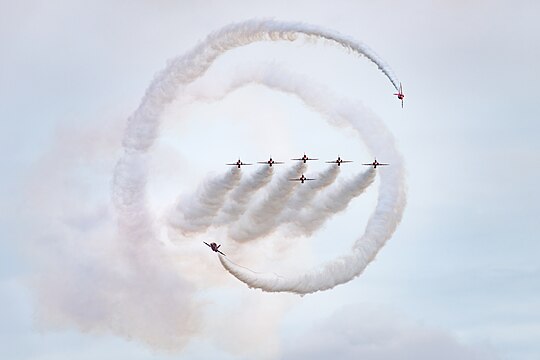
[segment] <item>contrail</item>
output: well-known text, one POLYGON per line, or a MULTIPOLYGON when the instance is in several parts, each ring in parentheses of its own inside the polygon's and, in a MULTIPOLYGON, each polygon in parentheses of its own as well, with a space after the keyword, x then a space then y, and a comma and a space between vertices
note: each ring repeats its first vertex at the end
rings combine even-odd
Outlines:
MULTIPOLYGON (((159 131, 160 120, 164 110, 178 95, 182 96, 186 86, 204 74, 213 62, 222 54, 232 49, 259 41, 294 41, 301 38, 329 41, 340 45, 359 55, 363 55, 377 66, 397 89, 399 81, 388 66, 366 46, 348 37, 313 26, 297 23, 253 20, 228 26, 213 34, 187 54, 172 60, 164 70, 158 73, 147 90, 139 106, 129 119, 122 141, 124 152, 114 169, 112 195, 116 207, 121 238, 132 247, 157 243, 158 236, 153 217, 148 210, 146 188, 148 169, 146 159, 148 150, 154 143, 159 131)), ((381 172, 378 204, 362 237, 354 244, 352 253, 312 271, 287 279, 277 277, 265 281, 253 274, 237 268, 220 258, 225 267, 234 275, 252 287, 258 287, 266 291, 288 291, 302 294, 331 288, 336 285, 346 282, 359 275, 394 231, 401 218, 405 200, 401 159, 394 146, 392 137, 379 120, 357 104, 328 104, 331 98, 326 99, 317 95, 328 92, 310 90, 305 83, 296 83, 293 78, 283 79, 275 76, 266 82, 258 81, 270 87, 296 95, 311 107, 325 115, 332 114, 338 123, 350 123, 359 133, 372 153, 383 156, 394 165, 387 171, 381 172)), ((154 245, 156 251, 161 251, 154 245)))
POLYGON ((223 206, 227 196, 232 189, 237 186, 241 178, 241 171, 235 167, 222 176, 219 176, 208 179, 198 188, 195 196, 185 197, 180 200, 169 216, 169 223, 175 228, 179 230, 185 235, 203 232, 207 230, 213 223, 215 218, 219 211, 223 206))
POLYGON ((241 182, 235 189, 231 191, 230 195, 223 206, 215 222, 218 225, 228 224, 238 220, 239 217, 244 214, 252 196, 271 181, 274 173, 273 170, 275 168, 269 166, 265 166, 261 168, 250 177, 241 182))
POLYGON ((306 164, 301 162, 287 170, 284 175, 280 177, 275 185, 270 188, 264 200, 246 212, 244 216, 236 223, 229 228, 228 235, 231 239, 242 242, 253 240, 271 233, 276 227, 276 223, 288 200, 299 183, 289 179, 299 177, 305 170, 306 164))

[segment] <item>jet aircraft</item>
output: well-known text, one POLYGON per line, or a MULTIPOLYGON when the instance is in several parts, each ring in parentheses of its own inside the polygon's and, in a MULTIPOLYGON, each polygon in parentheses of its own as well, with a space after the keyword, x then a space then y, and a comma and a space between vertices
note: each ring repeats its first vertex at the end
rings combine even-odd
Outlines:
POLYGON ((221 245, 219 245, 214 242, 213 242, 209 244, 205 242, 203 242, 213 250, 211 251, 217 252, 225 256, 227 256, 223 253, 219 250, 219 249, 221 245))
POLYGON ((269 157, 271 158, 267 161, 263 162, 257 162, 260 164, 266 164, 270 166, 271 168, 273 165, 274 164, 284 164, 284 162, 277 162, 272 159, 272 157, 269 157))
POLYGON ((307 160, 318 160, 320 159, 310 158, 304 153, 304 154, 301 158, 291 159, 292 160, 296 160, 303 161, 305 164, 307 160))
POLYGON ((393 95, 397 96, 400 101, 401 99, 401 103, 403 109, 403 104, 405 95, 404 94, 402 90, 402 85, 400 82, 400 85, 398 93, 394 93, 393 95))
POLYGON ((353 161, 342 160, 339 155, 337 159, 338 160, 332 161, 326 161, 326 163, 334 163, 338 165, 339 167, 341 164, 342 163, 348 163, 353 161))
POLYGON ((375 157, 375 159, 373 163, 365 163, 361 165, 372 166, 376 169, 378 165, 379 166, 385 166, 390 164, 384 163, 379 163, 375 157))
POLYGON ((305 177, 303 173, 300 178, 290 179, 288 180, 293 181, 301 181, 301 183, 304 183, 306 181, 315 180, 317 179, 307 178, 305 177))
POLYGON ((246 165, 254 165, 250 163, 243 163, 239 158, 238 161, 234 163, 229 163, 225 165, 228 165, 237 166, 240 170, 241 166, 246 165))

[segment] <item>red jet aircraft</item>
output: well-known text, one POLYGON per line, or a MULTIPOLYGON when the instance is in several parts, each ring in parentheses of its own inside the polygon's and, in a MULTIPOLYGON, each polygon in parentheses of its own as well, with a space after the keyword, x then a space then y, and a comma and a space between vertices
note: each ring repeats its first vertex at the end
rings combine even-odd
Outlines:
POLYGON ((339 155, 337 159, 338 160, 332 161, 326 161, 326 163, 334 163, 338 165, 339 167, 341 164, 342 163, 348 163, 353 161, 342 160, 339 155))
POLYGON ((217 252, 225 256, 227 256, 219 250, 219 247, 222 245, 219 245, 213 242, 209 244, 205 242, 203 242, 213 250, 211 251, 217 252))
POLYGON ((393 95, 397 96, 399 100, 401 100, 402 107, 403 109, 403 104, 405 95, 403 93, 402 89, 402 85, 400 82, 400 85, 398 93, 394 93, 393 95))
POLYGON ((303 161, 305 164, 307 160, 318 160, 320 159, 310 158, 304 153, 304 154, 301 158, 291 159, 292 160, 296 160, 303 161))
POLYGON ((306 181, 315 180, 317 179, 307 178, 302 174, 300 178, 294 179, 288 179, 291 181, 301 181, 301 183, 304 183, 306 181))
POLYGON ((257 162, 260 164, 266 164, 270 166, 271 168, 273 165, 274 164, 284 164, 284 162, 277 162, 272 159, 272 157, 270 157, 270 159, 268 161, 264 162, 257 162))
POLYGON ((385 166, 390 164, 384 163, 379 163, 376 159, 376 157, 373 163, 366 163, 361 165, 374 166, 372 167, 376 169, 378 165, 379 166, 385 166))
POLYGON ((240 170, 241 166, 246 165, 253 165, 250 163, 243 163, 239 158, 238 161, 235 163, 229 163, 225 165, 230 165, 237 166, 240 170))

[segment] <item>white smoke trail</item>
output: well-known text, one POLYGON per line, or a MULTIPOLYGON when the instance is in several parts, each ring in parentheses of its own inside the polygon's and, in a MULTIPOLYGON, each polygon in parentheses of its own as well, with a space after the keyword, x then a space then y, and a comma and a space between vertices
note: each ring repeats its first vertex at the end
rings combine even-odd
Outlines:
POLYGON ((298 77, 281 69, 277 72, 243 71, 242 79, 236 79, 230 88, 236 88, 252 82, 267 86, 272 89, 296 95, 308 106, 324 115, 330 124, 341 126, 348 124, 356 130, 372 154, 379 154, 392 165, 380 171, 380 185, 377 205, 369 220, 363 235, 353 245, 351 253, 324 264, 310 271, 287 278, 270 274, 260 274, 239 266, 220 256, 220 262, 229 272, 250 287, 272 292, 291 292, 299 294, 305 294, 329 289, 349 281, 360 275, 394 232, 401 219, 406 202, 404 179, 404 169, 401 156, 396 149, 393 137, 380 120, 359 102, 353 102, 335 98, 323 88, 310 83, 305 77, 298 77))
POLYGON ((321 191, 334 183, 340 171, 340 167, 336 166, 330 166, 326 171, 313 175, 316 181, 307 182, 292 196, 287 204, 287 211, 283 212, 282 216, 283 220, 287 219, 291 215, 302 209, 313 200, 314 197, 321 191))
POLYGON ((303 161, 286 171, 286 173, 278 179, 277 183, 271 187, 263 201, 247 211, 243 217, 229 228, 228 236, 235 241, 243 242, 256 239, 263 236, 267 235, 276 228, 276 224, 282 211, 291 195, 298 184, 296 181, 289 181, 293 178, 297 178, 305 171, 306 165, 303 161))
MULTIPOLYGON (((113 197, 118 216, 121 238, 132 246, 146 246, 159 242, 153 219, 148 210, 146 196, 146 184, 148 175, 145 154, 153 144, 158 133, 161 116, 166 106, 172 102, 177 95, 178 91, 205 73, 211 64, 222 54, 228 50, 258 41, 294 41, 301 37, 326 40, 342 45, 357 54, 363 55, 378 66, 397 89, 399 82, 387 65, 369 49, 362 44, 336 33, 305 24, 271 21, 249 21, 242 23, 230 25, 211 35, 202 43, 184 56, 172 60, 164 70, 158 73, 146 92, 139 106, 129 119, 123 140, 124 153, 115 168, 113 179, 113 197)), ((401 182, 401 165, 394 166, 398 171, 393 178, 381 178, 380 194, 391 194, 396 197, 387 200, 380 195, 379 204, 366 230, 365 236, 373 236, 364 242, 372 247, 367 250, 362 250, 361 255, 370 260, 393 232, 401 216, 401 211, 394 206, 391 212, 399 214, 388 218, 388 209, 381 204, 393 206, 396 199, 402 198, 394 190, 401 182), (384 230, 382 236, 380 229, 379 222, 384 230), (394 220, 395 226, 389 223, 394 220)), ((306 275, 308 282, 299 287, 293 286, 290 282, 280 283, 275 286, 260 284, 259 280, 229 267, 231 272, 252 286, 260 285, 263 289, 270 291, 290 291, 303 293, 326 289, 347 281, 358 275, 365 266, 353 266, 349 260, 344 266, 344 272, 335 273, 336 264, 330 265, 329 273, 323 272, 324 278, 330 278, 330 281, 321 281, 321 276, 306 275)), ((370 131, 374 133, 373 137, 365 137, 366 144, 373 150, 386 145, 384 137, 392 139, 383 126, 366 126, 370 121, 377 125, 379 120, 361 121, 362 128, 358 127, 359 132, 370 131)), ((335 115, 348 121, 352 119, 359 120, 357 114, 347 112, 345 115, 341 109, 332 109, 335 115)), ((289 92, 304 91, 301 84, 298 88, 288 88, 283 90, 289 92)), ((322 106, 306 101, 315 109, 322 106)), ((155 245, 151 245, 156 252, 162 251, 155 245)), ((349 111, 359 111, 354 105, 349 111)), ((278 87, 283 84, 278 84, 268 85, 278 87)), ((390 153, 382 151, 376 154, 390 153)))
POLYGON ((250 200, 255 193, 265 186, 272 180, 274 167, 264 166, 247 179, 243 181, 233 190, 223 206, 220 213, 215 221, 216 226, 217 225, 229 224, 237 220, 245 212, 250 200))
POLYGON ((113 178, 113 197, 117 206, 119 221, 128 227, 123 229, 127 232, 148 232, 146 239, 151 242, 156 231, 151 228, 151 217, 146 208, 146 194, 147 168, 144 162, 139 161, 142 156, 154 142, 159 130, 160 118, 166 106, 173 101, 180 89, 204 74, 211 64, 226 51, 258 41, 294 41, 300 36, 331 41, 364 56, 378 66, 397 89, 398 80, 388 66, 372 51, 364 45, 340 34, 316 27, 299 23, 281 22, 270 20, 259 21, 253 20, 226 26, 221 30, 208 36, 206 40, 185 55, 172 60, 166 68, 157 75, 147 90, 138 108, 129 119, 123 141, 124 153, 115 170, 113 178))
POLYGON ((180 231, 185 235, 204 232, 214 223, 214 219, 224 204, 227 196, 231 190, 237 186, 241 178, 241 170, 235 167, 222 176, 219 176, 208 179, 198 188, 195 195, 190 197, 183 197, 171 212, 169 216, 169 224, 180 231))
MULTIPOLYGON (((317 181, 308 181, 296 188, 293 194, 287 198, 282 198, 282 205, 279 214, 273 214, 274 217, 271 221, 267 220, 265 226, 265 231, 261 232, 257 228, 248 230, 251 235, 250 241, 261 236, 265 236, 269 234, 285 224, 293 221, 297 219, 302 210, 307 206, 320 191, 326 188, 334 183, 341 169, 336 166, 332 166, 323 172, 313 175, 317 181)), ((257 226, 254 222, 248 223, 245 226, 257 226)), ((325 212, 329 218, 332 214, 325 212)), ((321 226, 325 222, 321 220, 321 226)), ((311 207, 307 209, 313 209, 311 207)))
POLYGON ((340 182, 337 186, 330 189, 309 206, 287 214, 283 219, 283 222, 290 222, 289 229, 293 235, 301 235, 308 236, 320 229, 327 220, 337 213, 346 209, 351 200, 359 196, 374 182, 376 171, 373 168, 361 173, 349 180, 340 182))
POLYGON ((128 120, 128 126, 124 136, 123 145, 125 149, 145 151, 152 145, 159 130, 159 120, 165 106, 175 99, 178 90, 203 75, 214 61, 221 55, 229 50, 256 42, 265 41, 295 41, 302 36, 306 38, 326 40, 340 45, 356 54, 364 56, 379 68, 398 90, 399 81, 391 69, 381 58, 365 45, 349 37, 316 26, 292 22, 283 22, 271 20, 253 20, 229 25, 210 35, 190 52, 169 62, 168 66, 157 75, 147 90, 138 108, 128 120))

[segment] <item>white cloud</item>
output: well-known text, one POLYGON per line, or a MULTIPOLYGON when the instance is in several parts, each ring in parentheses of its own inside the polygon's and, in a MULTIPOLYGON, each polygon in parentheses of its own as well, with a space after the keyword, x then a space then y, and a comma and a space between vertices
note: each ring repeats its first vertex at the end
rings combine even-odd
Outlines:
POLYGON ((496 354, 486 346, 478 345, 468 345, 461 342, 451 333, 414 323, 388 309, 364 304, 356 304, 343 307, 337 311, 330 317, 313 326, 300 336, 286 341, 283 359, 352 359, 373 360, 412 359, 421 360, 426 359, 452 360, 456 359, 465 360, 497 359, 496 354))

